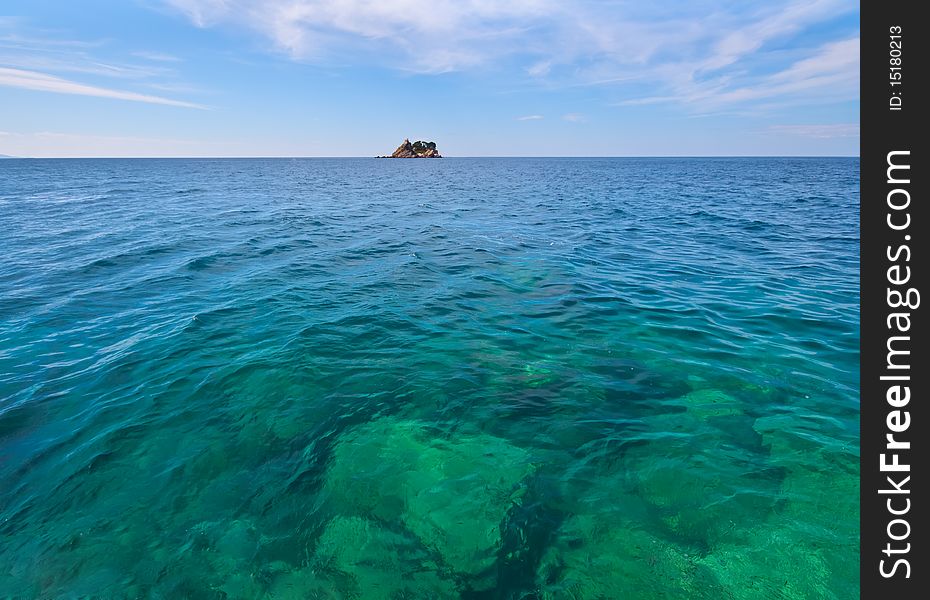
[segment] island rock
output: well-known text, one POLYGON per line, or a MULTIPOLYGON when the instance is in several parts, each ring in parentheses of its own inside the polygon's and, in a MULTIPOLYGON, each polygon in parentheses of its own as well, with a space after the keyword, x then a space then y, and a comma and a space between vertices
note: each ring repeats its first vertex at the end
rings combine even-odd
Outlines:
POLYGON ((442 158, 436 147, 436 142, 430 142, 418 141, 411 143, 406 137, 404 141, 390 156, 380 156, 377 158, 442 158))

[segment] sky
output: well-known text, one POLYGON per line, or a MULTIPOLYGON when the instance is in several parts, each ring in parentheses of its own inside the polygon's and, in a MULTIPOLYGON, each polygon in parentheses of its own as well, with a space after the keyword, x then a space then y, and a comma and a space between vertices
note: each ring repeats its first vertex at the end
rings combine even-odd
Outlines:
POLYGON ((392 152, 405 137, 435 141, 445 156, 568 156, 859 155, 859 3, 848 0, 695 1, 443 0, 6 0, 0 3, 0 154, 16 156, 370 156, 392 152))

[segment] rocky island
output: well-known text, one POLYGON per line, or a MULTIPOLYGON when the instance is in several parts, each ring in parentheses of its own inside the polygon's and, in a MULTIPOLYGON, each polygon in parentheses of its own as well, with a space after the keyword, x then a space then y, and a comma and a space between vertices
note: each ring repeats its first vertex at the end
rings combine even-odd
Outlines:
POLYGON ((390 156, 379 156, 376 158, 442 158, 436 147, 436 142, 430 142, 418 141, 411 143, 406 137, 404 141, 390 156))

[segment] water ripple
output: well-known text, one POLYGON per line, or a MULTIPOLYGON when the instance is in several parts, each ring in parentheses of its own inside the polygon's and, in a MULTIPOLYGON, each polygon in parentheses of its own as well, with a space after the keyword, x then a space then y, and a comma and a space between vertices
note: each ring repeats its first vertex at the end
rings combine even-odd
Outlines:
POLYGON ((858 593, 858 159, 452 159, 421 161, 257 160, 21 160, 0 162, 0 535, 0 589, 14 597, 353 597, 378 581, 386 597, 619 598, 634 588, 644 597, 855 597, 858 593))

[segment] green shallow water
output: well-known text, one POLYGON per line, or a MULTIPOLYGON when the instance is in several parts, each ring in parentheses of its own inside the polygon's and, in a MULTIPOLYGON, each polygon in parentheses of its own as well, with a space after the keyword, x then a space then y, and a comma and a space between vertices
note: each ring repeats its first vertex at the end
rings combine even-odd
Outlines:
POLYGON ((858 159, 444 159, 440 161, 382 161, 359 159, 266 160, 21 160, 0 162, 0 537, 0 597, 485 599, 858 598, 858 159))

